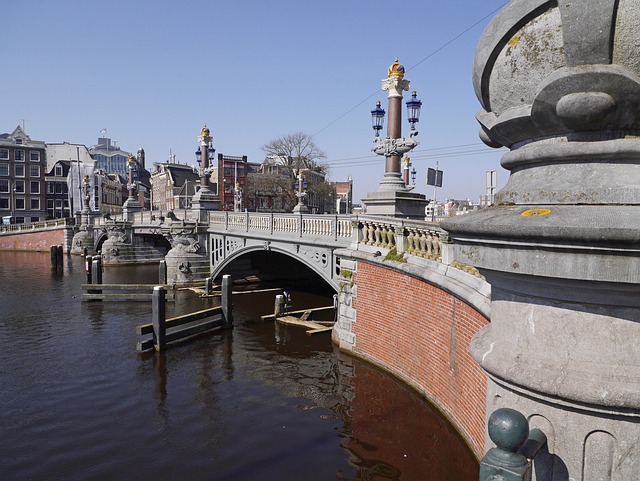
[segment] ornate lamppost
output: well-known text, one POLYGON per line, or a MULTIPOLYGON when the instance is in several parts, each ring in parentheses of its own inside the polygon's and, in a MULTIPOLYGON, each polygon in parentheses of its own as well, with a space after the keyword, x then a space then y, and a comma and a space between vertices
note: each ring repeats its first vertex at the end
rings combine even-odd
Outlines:
POLYGON ((373 152, 385 157, 385 173, 376 192, 369 193, 367 198, 363 200, 367 208, 368 213, 376 215, 391 215, 401 217, 424 217, 424 207, 426 203, 424 195, 409 193, 414 187, 408 185, 408 172, 404 180, 401 171, 401 157, 412 150, 419 144, 414 138, 418 133, 415 127, 419 120, 422 103, 414 90, 410 100, 406 102, 407 108, 407 119, 410 125, 410 132, 407 138, 402 138, 402 91, 409 91, 410 81, 404 78, 405 70, 396 57, 395 62, 388 68, 388 78, 382 80, 382 90, 388 91, 388 122, 386 139, 379 136, 383 127, 386 111, 382 109, 380 101, 377 101, 376 106, 371 112, 372 118, 372 127, 375 133, 373 152))
POLYGON ((192 199, 192 210, 196 212, 198 219, 204 221, 208 211, 213 210, 217 210, 219 206, 217 195, 211 190, 210 183, 210 176, 216 170, 210 165, 215 159, 214 155, 215 151, 213 144, 213 138, 210 134, 210 131, 206 125, 201 129, 201 133, 198 139, 199 145, 195 153, 198 166, 195 170, 198 174, 200 178, 200 187, 192 199))
POLYGON ((133 213, 140 212, 142 208, 137 199, 137 172, 138 174, 135 158, 130 154, 128 157, 128 181, 127 185, 128 193, 128 197, 123 206, 123 212, 126 220, 131 221, 133 213))
POLYGON ((83 178, 83 198, 82 221, 82 225, 87 226, 89 225, 89 220, 91 211, 90 208, 90 179, 88 174, 85 174, 83 178))
POLYGON ((296 171, 294 169, 294 175, 296 175, 298 187, 298 192, 295 194, 298 198, 298 203, 294 208, 292 212, 302 214, 310 212, 308 208, 303 202, 303 198, 307 195, 304 191, 304 180, 303 173, 304 169, 301 168, 296 171))

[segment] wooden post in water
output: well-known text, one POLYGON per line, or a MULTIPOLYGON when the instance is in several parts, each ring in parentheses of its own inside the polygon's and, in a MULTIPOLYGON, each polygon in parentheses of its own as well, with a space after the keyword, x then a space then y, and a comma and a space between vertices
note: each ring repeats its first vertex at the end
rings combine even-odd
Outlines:
POLYGON ((155 350, 160 351, 164 349, 166 345, 166 327, 165 323, 166 319, 166 289, 162 286, 155 286, 152 295, 152 315, 153 335, 155 350))
POLYGON ((101 256, 93 256, 92 261, 92 284, 102 284, 102 269, 101 256))
POLYGON ((205 280, 205 290, 207 294, 211 294, 211 293, 213 289, 213 280, 211 277, 207 277, 205 280))
POLYGON ((88 255, 85 255, 85 263, 86 279, 86 283, 88 284, 92 284, 92 256, 88 255))
POLYGON ((222 317, 222 325, 224 329, 229 329, 233 328, 233 316, 232 312, 233 308, 232 301, 232 283, 230 275, 223 275, 222 282, 222 295, 221 299, 222 317))
POLYGON ((64 253, 62 245, 58 245, 57 247, 56 245, 56 266, 58 269, 62 269, 63 265, 63 253, 64 253))
MULTIPOLYGON (((102 271, 101 256, 92 256, 91 273, 91 278, 92 282, 91 283, 95 285, 102 284, 102 271)), ((101 294, 103 290, 92 290, 87 293, 101 294)), ((95 300, 101 300, 100 298, 95 300)))
POLYGON ((166 261, 164 260, 160 260, 159 265, 159 283, 162 284, 166 284, 167 282, 167 268, 166 261))
POLYGON ((50 263, 52 269, 58 269, 63 267, 63 248, 60 244, 59 246, 50 246, 50 263))
POLYGON ((279 294, 275 296, 274 311, 274 317, 277 318, 283 316, 285 312, 285 303, 286 303, 284 295, 280 294, 279 294))

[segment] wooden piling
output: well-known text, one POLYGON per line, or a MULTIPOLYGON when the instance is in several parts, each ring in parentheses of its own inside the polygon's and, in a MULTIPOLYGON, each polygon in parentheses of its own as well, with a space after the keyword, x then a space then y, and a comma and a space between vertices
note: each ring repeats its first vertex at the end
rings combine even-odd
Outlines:
POLYGON ((233 327, 233 317, 232 310, 233 312, 232 297, 232 281, 230 275, 223 275, 222 282, 222 294, 221 298, 222 316, 222 324, 224 329, 229 329, 233 327))
POLYGON ((88 284, 92 284, 92 256, 88 255, 85 255, 85 263, 86 279, 86 283, 88 284))
POLYGON ((62 244, 57 246, 50 246, 50 263, 52 269, 61 269, 63 266, 63 248, 62 244))
POLYGON ((152 295, 152 314, 153 336, 155 350, 158 351, 164 350, 166 343, 166 292, 164 286, 155 286, 152 295))
POLYGON ((285 314, 285 307, 284 309, 285 304, 285 300, 284 295, 280 294, 276 295, 275 299, 274 308, 274 317, 278 318, 285 314))
POLYGON ((167 282, 167 268, 166 261, 164 260, 160 260, 159 263, 159 283, 162 284, 166 284, 167 282))
MULTIPOLYGON (((91 285, 98 285, 102 284, 102 271, 101 256, 92 256, 91 259, 91 272, 90 274, 91 278, 91 285)), ((87 292, 90 294, 102 294, 102 290, 97 290, 93 290, 87 292)), ((98 301, 101 299, 93 299, 98 301)))

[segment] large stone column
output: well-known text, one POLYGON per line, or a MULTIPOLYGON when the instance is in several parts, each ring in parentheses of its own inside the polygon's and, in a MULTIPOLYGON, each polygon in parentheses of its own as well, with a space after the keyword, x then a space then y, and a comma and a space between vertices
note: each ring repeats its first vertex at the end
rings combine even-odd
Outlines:
POLYGON ((489 377, 487 415, 500 407, 516 408, 548 436, 548 452, 538 457, 533 467, 536 480, 636 480, 640 471, 640 207, 640 21, 640 4, 631 0, 586 0, 560 3, 537 0, 513 0, 490 22, 479 43, 474 63, 474 86, 482 107, 477 117, 481 125, 481 139, 491 146, 507 146, 510 150, 500 162, 511 173, 507 184, 496 196, 496 206, 442 224, 454 239, 456 260, 477 266, 492 285, 492 323, 476 335, 470 349, 489 377))

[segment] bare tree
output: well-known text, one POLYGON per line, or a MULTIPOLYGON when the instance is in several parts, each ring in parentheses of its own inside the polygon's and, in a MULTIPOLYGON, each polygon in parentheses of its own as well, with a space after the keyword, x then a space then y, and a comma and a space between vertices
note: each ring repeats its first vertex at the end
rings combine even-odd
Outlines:
POLYGON ((262 150, 269 156, 276 156, 283 162, 283 166, 291 178, 295 177, 292 170, 303 169, 309 169, 318 172, 325 173, 327 168, 318 162, 326 157, 326 153, 317 146, 310 135, 302 132, 289 134, 273 140, 262 146, 262 150))
POLYGON ((317 146, 310 135, 302 132, 298 132, 280 137, 269 142, 262 147, 268 158, 266 164, 270 165, 269 172, 278 174, 288 180, 286 191, 283 204, 296 199, 296 191, 298 187, 296 181, 298 171, 302 170, 304 176, 307 181, 307 203, 309 208, 314 211, 324 212, 332 206, 331 188, 326 181, 327 167, 319 162, 326 157, 326 153, 317 146))
POLYGON ((271 173, 251 173, 246 176, 245 190, 247 197, 249 210, 254 211, 281 212, 289 212, 297 202, 295 196, 291 187, 292 183, 289 176, 271 173))

